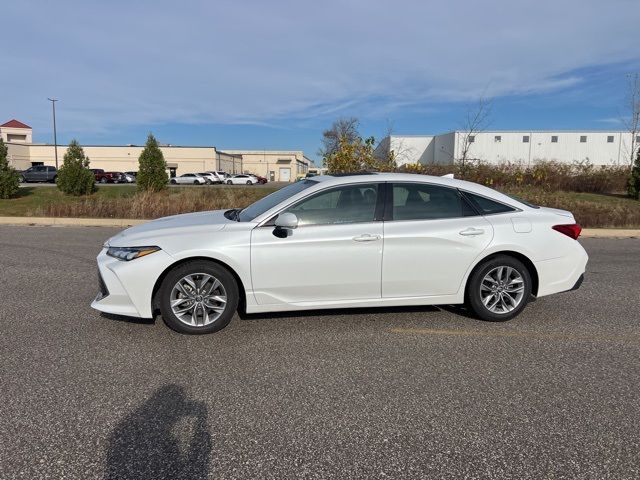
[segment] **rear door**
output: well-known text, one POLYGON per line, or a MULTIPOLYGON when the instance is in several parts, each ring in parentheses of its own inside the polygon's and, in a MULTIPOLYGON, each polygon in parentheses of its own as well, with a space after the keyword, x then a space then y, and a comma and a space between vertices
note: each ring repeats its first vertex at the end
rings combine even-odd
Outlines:
POLYGON ((390 183, 390 197, 385 214, 383 267, 382 272, 382 297, 402 297, 452 295, 457 293, 468 268, 493 239, 493 226, 472 208, 456 189, 428 183, 390 183))

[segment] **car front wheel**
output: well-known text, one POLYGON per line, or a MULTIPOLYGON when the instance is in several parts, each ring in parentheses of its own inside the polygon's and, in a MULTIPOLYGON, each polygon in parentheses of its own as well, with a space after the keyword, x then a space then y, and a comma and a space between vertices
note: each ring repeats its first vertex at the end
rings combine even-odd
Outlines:
POLYGON ((230 180, 228 180, 227 183, 228 185, 232 185, 234 183, 230 180))
POLYGON ((212 333, 226 327, 231 320, 237 308, 239 300, 239 291, 238 286, 232 274, 225 268, 213 262, 198 260, 182 264, 170 271, 165 278, 159 292, 159 305, 164 322, 172 329, 181 333, 190 334, 199 334, 212 333))
POLYGON ((514 318, 524 309, 528 302, 532 291, 531 275, 523 263, 512 257, 504 255, 498 255, 486 261, 474 270, 469 280, 467 288, 467 301, 472 310, 480 319, 488 321, 505 321, 514 318))
POLYGON ((177 183, 176 180, 172 179, 170 180, 170 184, 175 185, 177 183))

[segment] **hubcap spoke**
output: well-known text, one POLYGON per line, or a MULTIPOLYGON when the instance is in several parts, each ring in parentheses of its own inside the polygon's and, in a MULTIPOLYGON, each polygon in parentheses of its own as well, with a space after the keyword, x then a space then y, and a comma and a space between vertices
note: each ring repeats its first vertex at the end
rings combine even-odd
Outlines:
POLYGON ((518 270, 510 266, 497 266, 489 271, 484 277, 480 283, 480 297, 483 304, 488 310, 494 313, 503 314, 509 313, 518 307, 521 303, 524 297, 525 287, 524 279, 518 270))
POLYGON ((170 294, 170 304, 173 314, 182 322, 193 327, 204 327, 216 321, 226 309, 227 299, 227 294, 223 284, 210 274, 202 273, 193 273, 183 277, 175 284, 170 294))

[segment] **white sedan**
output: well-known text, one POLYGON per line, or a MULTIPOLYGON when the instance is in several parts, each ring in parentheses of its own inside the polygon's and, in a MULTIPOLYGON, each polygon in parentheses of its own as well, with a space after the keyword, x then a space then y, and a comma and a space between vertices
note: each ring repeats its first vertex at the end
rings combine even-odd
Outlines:
POLYGON ((235 184, 248 185, 258 184, 258 178, 253 175, 247 174, 239 174, 228 178, 225 182, 229 185, 235 184))
POLYGON ((581 230, 570 212, 532 205, 477 184, 448 178, 388 173, 343 176, 318 176, 289 185, 242 209, 202 212, 166 217, 130 228, 108 240, 97 259, 100 275, 100 292, 91 306, 105 312, 150 319, 159 311, 168 326, 183 333, 207 333, 217 331, 228 324, 240 304, 248 313, 331 308, 466 304, 479 318, 491 321, 509 320, 519 314, 530 300, 580 287, 588 257, 577 239, 581 230))
POLYGON ((189 184, 202 185, 207 183, 207 179, 200 174, 190 173, 186 173, 177 177, 171 178, 170 183, 173 184, 189 184))

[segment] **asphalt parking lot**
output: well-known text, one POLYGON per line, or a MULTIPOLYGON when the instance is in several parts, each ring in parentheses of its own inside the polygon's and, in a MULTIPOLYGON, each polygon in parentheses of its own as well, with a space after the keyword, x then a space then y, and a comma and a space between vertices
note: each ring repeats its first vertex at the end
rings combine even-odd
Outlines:
POLYGON ((640 478, 640 240, 583 240, 591 258, 582 289, 538 300, 513 322, 497 324, 479 322, 454 309, 414 308, 262 315, 234 319, 227 329, 210 336, 182 336, 166 328, 160 319, 154 323, 100 315, 88 306, 97 290, 95 257, 102 242, 118 230, 105 228, 0 227, 0 354, 0 478, 110 478, 590 478, 640 478))

